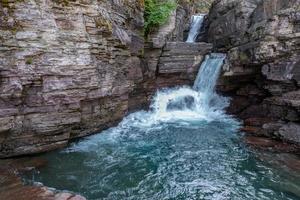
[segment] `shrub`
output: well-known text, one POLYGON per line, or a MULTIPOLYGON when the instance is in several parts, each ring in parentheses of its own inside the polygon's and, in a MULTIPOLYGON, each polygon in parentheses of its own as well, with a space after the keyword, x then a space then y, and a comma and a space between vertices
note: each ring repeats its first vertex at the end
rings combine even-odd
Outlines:
POLYGON ((145 11, 144 16, 145 20, 144 29, 145 33, 145 37, 147 37, 149 33, 159 26, 167 22, 168 19, 172 12, 177 6, 174 0, 163 0, 165 1, 157 0, 145 0, 145 11))
POLYGON ((27 65, 31 65, 33 62, 33 58, 30 57, 26 59, 25 64, 27 65))

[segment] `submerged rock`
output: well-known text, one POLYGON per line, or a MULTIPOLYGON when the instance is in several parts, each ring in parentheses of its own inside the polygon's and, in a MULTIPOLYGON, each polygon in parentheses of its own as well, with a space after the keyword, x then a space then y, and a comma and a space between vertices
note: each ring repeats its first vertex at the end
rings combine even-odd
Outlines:
POLYGON ((1 199, 10 200, 22 199, 23 200, 85 200, 87 199, 79 195, 66 192, 62 192, 51 189, 40 184, 29 185, 25 185, 22 180, 19 174, 24 172, 42 167, 48 163, 45 160, 37 158, 20 158, 22 159, 0 160, 0 195, 1 199))
POLYGON ((170 100, 167 106, 167 110, 183 110, 188 109, 192 110, 195 106, 195 100, 193 96, 181 96, 183 97, 179 97, 175 99, 170 100))

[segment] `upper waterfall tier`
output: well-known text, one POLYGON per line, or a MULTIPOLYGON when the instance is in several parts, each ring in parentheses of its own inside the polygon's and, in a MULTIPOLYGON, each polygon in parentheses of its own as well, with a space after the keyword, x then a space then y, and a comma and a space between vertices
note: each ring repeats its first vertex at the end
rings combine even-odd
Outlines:
POLYGON ((192 21, 188 37, 186 42, 191 43, 195 42, 197 38, 197 37, 199 34, 202 27, 205 15, 204 14, 202 15, 196 15, 192 16, 192 21))

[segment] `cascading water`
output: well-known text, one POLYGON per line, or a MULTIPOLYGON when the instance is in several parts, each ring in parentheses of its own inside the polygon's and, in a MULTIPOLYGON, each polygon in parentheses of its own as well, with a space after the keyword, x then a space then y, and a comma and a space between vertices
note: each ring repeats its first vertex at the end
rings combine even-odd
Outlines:
POLYGON ((200 30, 201 30, 205 15, 195 15, 193 16, 192 17, 192 21, 191 26, 188 37, 186 42, 191 43, 195 42, 196 39, 199 34, 200 30))
POLYGON ((201 66, 194 83, 193 89, 207 94, 207 95, 211 95, 214 93, 214 89, 222 67, 224 60, 226 56, 225 54, 217 53, 214 53, 207 55, 204 61, 201 66))
POLYGON ((215 93, 215 86, 220 74, 221 68, 223 65, 224 60, 226 56, 225 54, 217 53, 214 53, 207 55, 205 59, 200 68, 193 86, 193 89, 201 93, 202 94, 201 107, 208 109, 213 105, 215 106, 219 106, 219 109, 222 109, 228 105, 228 102, 225 97, 220 96, 215 93), (213 102, 213 104, 210 103, 213 102))
POLYGON ((206 56, 205 60, 201 66, 194 84, 193 88, 184 87, 173 89, 164 90, 157 93, 151 106, 153 110, 153 117, 152 122, 162 121, 177 120, 197 120, 201 119, 209 121, 218 118, 222 118, 224 115, 223 110, 228 104, 227 98, 220 96, 215 93, 215 86, 220 73, 223 62, 225 58, 225 54, 220 54, 214 53, 206 56))
POLYGON ((162 90, 157 92, 153 99, 150 111, 141 111, 130 114, 116 127, 106 130, 101 133, 71 144, 69 148, 64 150, 48 153, 42 156, 48 160, 48 165, 38 171, 34 171, 26 175, 26 179, 34 183, 41 182, 47 186, 62 190, 69 190, 80 194, 91 200, 109 199, 114 200, 163 200, 179 200, 183 199, 208 200, 244 200, 263 199, 267 200, 298 199, 299 195, 296 183, 300 183, 300 177, 289 172, 283 176, 274 168, 270 168, 267 164, 257 160, 253 153, 249 152, 241 145, 238 133, 239 123, 222 111, 229 104, 227 99, 216 94, 215 87, 225 55, 221 54, 212 54, 207 56, 200 68, 198 75, 193 87, 184 87, 162 90))

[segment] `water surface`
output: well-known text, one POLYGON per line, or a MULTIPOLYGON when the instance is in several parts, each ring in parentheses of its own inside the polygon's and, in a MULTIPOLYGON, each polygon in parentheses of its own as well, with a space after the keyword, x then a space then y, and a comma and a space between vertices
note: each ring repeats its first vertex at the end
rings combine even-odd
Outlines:
POLYGON ((78 142, 71 144, 69 148, 59 151, 48 153, 43 156, 49 161, 48 165, 37 173, 29 175, 30 179, 61 190, 68 190, 81 194, 90 200, 103 199, 130 199, 134 200, 139 199, 160 200, 164 199, 173 200, 197 199, 218 200, 241 200, 266 199, 270 200, 299 199, 297 195, 299 188, 299 177, 277 169, 267 163, 260 161, 245 147, 241 141, 242 134, 238 131, 239 123, 231 117, 223 113, 221 108, 211 105, 207 111, 195 109, 196 98, 203 99, 202 94, 188 88, 179 88, 158 93, 152 105, 152 111, 142 111, 129 115, 116 127, 106 130, 99 134, 83 139, 78 142), (182 98, 187 96, 192 98, 182 98))
POLYGON ((167 89, 158 92, 154 97, 149 111, 141 111, 128 115, 118 126, 72 144, 67 149, 46 154, 43 156, 50 162, 46 167, 28 177, 33 181, 41 182, 46 185, 61 190, 68 190, 81 194, 90 200, 102 199, 121 200, 194 200, 270 200, 299 199, 300 183, 299 173, 293 174, 288 171, 273 167, 266 162, 259 161, 256 155, 248 151, 241 141, 241 133, 239 133, 239 123, 233 118, 225 114, 224 109, 228 104, 228 99, 216 94, 214 88, 222 66, 225 55, 221 54, 213 54, 207 56, 201 67, 193 88, 186 87, 167 89))

